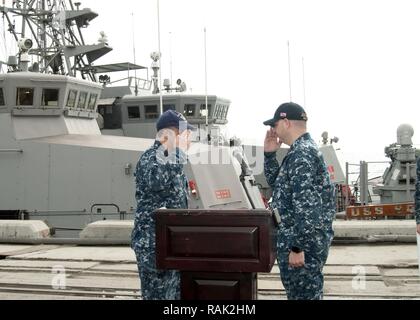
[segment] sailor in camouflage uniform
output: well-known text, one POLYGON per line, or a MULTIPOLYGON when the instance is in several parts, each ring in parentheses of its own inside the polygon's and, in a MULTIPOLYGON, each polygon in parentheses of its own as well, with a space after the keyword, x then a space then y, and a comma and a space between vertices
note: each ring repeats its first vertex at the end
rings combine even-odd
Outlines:
POLYGON ((415 202, 415 214, 417 226, 417 233, 420 234, 420 156, 417 161, 417 179, 416 183, 415 202))
POLYGON ((184 209, 188 208, 187 199, 188 183, 182 167, 186 162, 186 151, 189 146, 189 130, 194 130, 194 127, 190 126, 182 115, 170 109, 162 114, 156 125, 158 133, 157 138, 153 146, 143 153, 138 162, 135 173, 137 207, 132 235, 132 247, 136 255, 140 278, 142 295, 144 300, 171 300, 180 299, 180 276, 178 271, 172 270, 157 270, 156 265, 156 254, 155 223, 154 210, 161 208, 176 209, 184 209))
POLYGON ((266 178, 273 191, 271 207, 277 210, 280 216, 277 238, 277 259, 279 264, 281 279, 286 291, 288 299, 323 299, 323 267, 327 259, 333 236, 332 222, 335 216, 335 209, 334 187, 331 182, 322 154, 306 129, 307 116, 303 108, 296 103, 285 103, 278 108, 273 118, 263 123, 272 127, 267 133, 264 145, 265 161, 264 165, 266 178), (291 147, 280 166, 277 160, 276 153, 283 142, 291 147))

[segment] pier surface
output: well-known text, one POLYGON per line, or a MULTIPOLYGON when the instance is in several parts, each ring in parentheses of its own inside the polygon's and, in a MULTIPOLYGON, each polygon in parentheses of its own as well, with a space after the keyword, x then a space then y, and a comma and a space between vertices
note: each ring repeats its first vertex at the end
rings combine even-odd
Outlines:
MULTIPOLYGON (((127 246, 90 246, 62 245, 10 245, 2 244, 0 248, 0 299, 34 299, 38 300, 51 299, 142 299, 134 252, 127 246)), ((335 245, 331 247, 329 258, 324 270, 325 278, 325 299, 420 299, 420 274, 418 266, 417 248, 415 244, 365 244, 361 245, 335 245)), ((286 299, 285 292, 280 280, 278 267, 276 264, 270 273, 259 273, 258 278, 258 299, 286 299)))

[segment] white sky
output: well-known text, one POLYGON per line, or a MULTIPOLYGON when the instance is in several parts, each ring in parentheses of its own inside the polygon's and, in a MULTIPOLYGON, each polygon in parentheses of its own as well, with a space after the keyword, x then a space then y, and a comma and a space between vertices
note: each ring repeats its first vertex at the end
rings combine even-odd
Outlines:
MULTIPOLYGON (((261 122, 271 117, 279 104, 290 100, 287 51, 287 41, 290 41, 292 80, 292 100, 303 105, 302 56, 305 61, 306 95, 306 110, 309 116, 309 130, 318 142, 323 131, 340 138, 339 147, 345 160, 354 162, 361 160, 384 160, 384 147, 396 141, 396 128, 403 123, 410 123, 416 131, 413 142, 420 145, 419 105, 420 101, 420 4, 415 0, 315 0, 175 0, 160 0, 162 71, 163 78, 170 78, 169 61, 172 52, 173 79, 182 78, 194 92, 204 92, 204 42, 203 27, 207 27, 208 93, 225 97, 233 101, 229 118, 230 131, 243 139, 262 145, 266 129, 261 122)), ((97 63, 133 61, 133 12, 136 44, 136 63, 150 67, 150 53, 157 50, 157 0, 128 0, 110 1, 84 0, 81 7, 89 7, 100 14, 84 32, 86 40, 96 43, 100 31, 105 31, 113 51, 97 63)))

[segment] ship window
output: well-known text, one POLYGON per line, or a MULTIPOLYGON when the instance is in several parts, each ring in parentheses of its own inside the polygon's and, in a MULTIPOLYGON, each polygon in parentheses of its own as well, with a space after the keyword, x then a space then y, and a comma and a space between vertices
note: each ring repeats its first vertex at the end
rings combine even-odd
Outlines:
POLYGON ((219 106, 218 118, 221 119, 223 118, 224 106, 222 105, 219 106))
POLYGON ((214 116, 214 118, 218 118, 220 109, 220 105, 216 105, 214 116))
POLYGON ((59 89, 43 89, 42 94, 42 104, 40 105, 47 107, 58 107, 59 93, 59 89))
POLYGON ((188 117, 193 117, 195 115, 195 111, 196 105, 194 104, 185 104, 184 107, 184 115, 188 117))
MULTIPOLYGON (((206 116, 206 108, 205 104, 201 104, 200 109, 200 114, 203 118, 204 117, 206 116)), ((207 113, 210 118, 211 112, 211 104, 209 104, 207 105, 208 113, 207 113)))
POLYGON ((224 118, 227 119, 228 112, 229 110, 229 106, 227 106, 229 105, 225 106, 225 113, 224 118))
POLYGON ((175 104, 164 104, 163 107, 163 112, 165 112, 169 110, 174 110, 175 112, 176 108, 175 104))
POLYGON ((75 106, 76 99, 77 95, 77 91, 75 90, 70 90, 69 92, 66 106, 70 108, 74 108, 75 106))
POLYGON ((158 109, 157 105, 146 105, 144 106, 145 110, 145 119, 154 119, 158 118, 159 112, 158 114, 158 109))
POLYGON ((28 106, 33 105, 34 92, 34 88, 17 88, 17 98, 16 105, 19 106, 28 106))
POLYGON ((79 96, 78 104, 78 108, 80 109, 84 109, 86 105, 87 97, 88 93, 86 92, 81 92, 79 96))
POLYGON ((226 119, 227 111, 227 106, 223 105, 222 104, 221 119, 226 119))
POLYGON ((223 105, 220 106, 219 117, 220 119, 224 119, 225 110, 225 106, 223 105))
POLYGON ((5 104, 4 96, 3 91, 2 87, 1 89, 0 87, 0 106, 4 106, 5 104))
POLYGON ((134 120, 135 119, 140 119, 140 110, 139 106, 129 106, 127 107, 128 113, 128 119, 134 120))
POLYGON ((105 116, 105 114, 110 114, 114 113, 112 111, 112 106, 110 105, 100 105, 102 106, 98 106, 98 113, 99 113, 103 116, 105 116))
POLYGON ((97 94, 91 94, 89 99, 88 108, 90 110, 95 110, 96 103, 97 99, 97 94))

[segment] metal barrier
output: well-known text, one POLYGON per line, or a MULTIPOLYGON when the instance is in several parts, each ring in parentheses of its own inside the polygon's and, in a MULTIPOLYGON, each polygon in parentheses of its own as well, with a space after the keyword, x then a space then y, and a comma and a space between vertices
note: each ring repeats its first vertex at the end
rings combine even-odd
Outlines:
POLYGON ((345 208, 356 203, 358 203, 362 205, 366 205, 372 202, 372 196, 369 191, 369 164, 390 164, 390 161, 360 161, 359 164, 350 163, 346 162, 346 186, 353 186, 353 201, 350 200, 348 193, 345 193, 345 208), (350 175, 357 175, 356 181, 350 182, 350 175), (354 167, 358 168, 358 170, 352 171, 350 170, 354 167))

